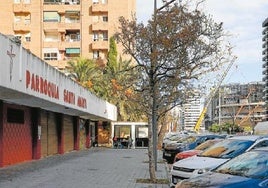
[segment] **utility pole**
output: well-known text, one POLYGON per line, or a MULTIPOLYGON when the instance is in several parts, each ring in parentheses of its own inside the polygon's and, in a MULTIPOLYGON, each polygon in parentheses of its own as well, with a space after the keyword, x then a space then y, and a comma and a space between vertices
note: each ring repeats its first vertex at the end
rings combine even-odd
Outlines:
MULTIPOLYGON (((156 89, 156 84, 154 83, 152 83, 151 88, 153 93, 152 106, 153 107, 152 112, 152 124, 153 148, 153 153, 154 161, 155 171, 157 171, 157 144, 158 130, 157 123, 156 104, 156 95, 155 97, 156 89)), ((154 53, 156 49, 155 46, 154 42, 157 36, 157 12, 168 6, 176 0, 172 0, 168 2, 167 1, 164 5, 157 9, 157 0, 154 0, 154 5, 153 26, 153 36, 154 34, 153 40, 152 53, 154 53)), ((156 61, 154 58, 153 61, 151 63, 151 75, 150 76, 152 80, 150 81, 152 82, 154 81, 154 77, 156 61)))

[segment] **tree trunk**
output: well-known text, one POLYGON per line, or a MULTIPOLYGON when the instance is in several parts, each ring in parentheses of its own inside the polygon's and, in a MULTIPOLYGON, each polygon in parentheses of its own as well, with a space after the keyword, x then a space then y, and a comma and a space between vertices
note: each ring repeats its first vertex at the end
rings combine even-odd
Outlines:
POLYGON ((156 182, 156 178, 155 165, 155 159, 153 153, 154 155, 153 146, 153 130, 152 119, 150 118, 148 126, 148 137, 149 141, 148 148, 149 166, 149 170, 150 178, 152 182, 156 182))

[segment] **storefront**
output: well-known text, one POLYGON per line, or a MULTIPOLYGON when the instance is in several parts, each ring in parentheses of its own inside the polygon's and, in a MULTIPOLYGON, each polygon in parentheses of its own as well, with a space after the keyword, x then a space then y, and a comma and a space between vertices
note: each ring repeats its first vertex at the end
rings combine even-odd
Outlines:
POLYGON ((117 111, 115 106, 105 101, 98 98, 87 90, 57 70, 41 60, 5 36, 0 34, 0 134, 0 167, 34 159, 38 159, 52 155, 59 154, 90 147, 91 146, 92 138, 96 136, 95 127, 100 122, 108 122, 115 121, 117 116, 117 111), (94 132, 91 131, 94 124, 94 132))
POLYGON ((132 148, 139 148, 148 147, 148 124, 145 122, 112 122, 112 134, 113 142, 116 138, 116 141, 120 144, 119 148, 130 148, 128 147, 130 139, 131 139, 131 141, 132 148))

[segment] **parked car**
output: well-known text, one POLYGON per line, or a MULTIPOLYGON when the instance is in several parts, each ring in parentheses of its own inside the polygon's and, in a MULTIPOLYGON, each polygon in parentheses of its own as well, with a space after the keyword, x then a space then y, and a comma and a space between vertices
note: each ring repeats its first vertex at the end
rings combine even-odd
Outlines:
POLYGON ((193 149, 197 146, 206 141, 209 140, 220 138, 222 138, 225 136, 213 134, 208 134, 206 135, 193 135, 187 136, 181 139, 176 142, 170 143, 165 146, 163 152, 163 159, 164 159, 169 163, 173 163, 175 155, 180 152, 193 149))
POLYGON ((264 147, 268 146, 268 136, 247 135, 249 136, 235 136, 224 140, 210 147, 198 155, 194 156, 178 161, 173 164, 171 171, 171 186, 175 186, 178 182, 184 179, 192 178, 200 175, 214 168, 215 168, 229 160, 245 152, 255 148, 264 147))
POLYGON ((242 154, 230 160, 222 165, 211 171, 202 175, 190 179, 184 180, 180 182, 176 185, 176 188, 195 188, 199 187, 214 188, 255 188, 268 187, 268 146, 263 148, 258 148, 242 154))
POLYGON ((171 143, 175 143, 181 139, 181 138, 185 138, 187 135, 188 137, 188 135, 180 133, 176 132, 178 133, 170 132, 172 133, 169 133, 166 135, 165 136, 163 139, 162 145, 162 149, 164 149, 166 145, 170 144, 171 143))
POLYGON ((174 163, 178 161, 195 155, 199 154, 203 151, 216 143, 217 143, 223 140, 224 139, 214 139, 212 140, 208 140, 194 148, 193 150, 189 150, 178 153, 176 155, 174 159, 174 163))

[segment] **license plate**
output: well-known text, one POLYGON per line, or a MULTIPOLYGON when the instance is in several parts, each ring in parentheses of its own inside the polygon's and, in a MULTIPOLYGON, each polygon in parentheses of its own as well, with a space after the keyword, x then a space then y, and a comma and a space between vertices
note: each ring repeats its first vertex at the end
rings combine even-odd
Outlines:
POLYGON ((171 157, 171 154, 167 153, 166 153, 163 155, 170 157, 171 157))

